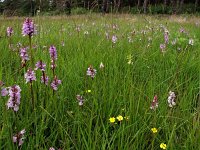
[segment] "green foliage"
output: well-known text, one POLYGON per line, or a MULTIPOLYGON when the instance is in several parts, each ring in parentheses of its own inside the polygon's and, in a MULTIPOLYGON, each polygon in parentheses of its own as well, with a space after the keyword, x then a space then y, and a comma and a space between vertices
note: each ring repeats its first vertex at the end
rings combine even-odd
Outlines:
POLYGON ((71 13, 76 15, 77 13, 77 15, 81 14, 85 14, 89 12, 87 9, 79 7, 75 8, 74 7, 71 11, 71 13))

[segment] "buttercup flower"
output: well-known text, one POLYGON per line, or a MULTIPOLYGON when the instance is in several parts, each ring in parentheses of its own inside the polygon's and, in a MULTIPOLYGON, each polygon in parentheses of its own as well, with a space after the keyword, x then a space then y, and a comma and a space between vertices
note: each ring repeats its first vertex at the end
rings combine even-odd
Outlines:
POLYGON ((161 149, 166 149, 167 147, 167 145, 163 143, 161 143, 160 146, 161 149))
POLYGON ((114 123, 115 121, 115 117, 112 117, 109 119, 110 123, 114 123))
POLYGON ((123 119, 123 116, 119 115, 118 117, 117 115, 117 120, 120 121, 124 120, 123 119))
POLYGON ((157 129, 155 128, 151 128, 151 130, 153 133, 157 133, 157 129))
POLYGON ((24 142, 25 136, 24 135, 26 131, 25 130, 24 128, 22 131, 21 131, 17 134, 13 136, 13 142, 18 144, 18 146, 21 146, 24 142))
POLYGON ((91 93, 91 90, 86 90, 86 93, 91 93))

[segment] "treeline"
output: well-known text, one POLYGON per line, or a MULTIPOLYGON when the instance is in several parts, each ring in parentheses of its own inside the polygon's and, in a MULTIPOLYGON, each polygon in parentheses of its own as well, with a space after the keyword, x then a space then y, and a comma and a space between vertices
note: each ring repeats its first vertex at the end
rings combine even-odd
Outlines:
POLYGON ((39 13, 41 14, 54 15, 61 14, 65 13, 70 15, 72 13, 76 14, 83 13, 91 12, 112 13, 140 13, 163 14, 169 14, 192 13, 200 13, 200 0, 0 0, 0 13, 6 16, 27 15, 31 16, 35 15, 39 13))

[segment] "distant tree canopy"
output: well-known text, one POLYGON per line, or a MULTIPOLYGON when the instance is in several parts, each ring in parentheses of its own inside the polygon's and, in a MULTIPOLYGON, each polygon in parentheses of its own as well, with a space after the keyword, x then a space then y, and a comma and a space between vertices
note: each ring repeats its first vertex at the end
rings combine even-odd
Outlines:
POLYGON ((126 12, 135 13, 167 14, 190 13, 200 13, 200 0, 5 0, 0 2, 0 13, 7 16, 22 15, 27 15, 31 16, 35 15, 40 12, 43 13, 47 13, 51 14, 53 11, 55 15, 61 13, 71 14, 71 10, 77 10, 73 12, 82 10, 83 12, 92 11, 106 13, 115 12, 113 13, 123 12, 128 13, 126 12))

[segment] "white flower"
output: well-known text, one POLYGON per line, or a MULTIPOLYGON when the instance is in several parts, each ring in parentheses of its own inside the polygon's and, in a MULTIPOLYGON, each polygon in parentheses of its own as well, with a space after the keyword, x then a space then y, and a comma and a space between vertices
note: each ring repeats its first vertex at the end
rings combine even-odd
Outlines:
POLYGON ((168 103, 169 107, 172 107, 176 105, 175 100, 176 96, 174 92, 170 91, 169 94, 168 99, 168 103))
POLYGON ((193 39, 189 39, 189 45, 193 46, 194 44, 194 40, 193 39))

